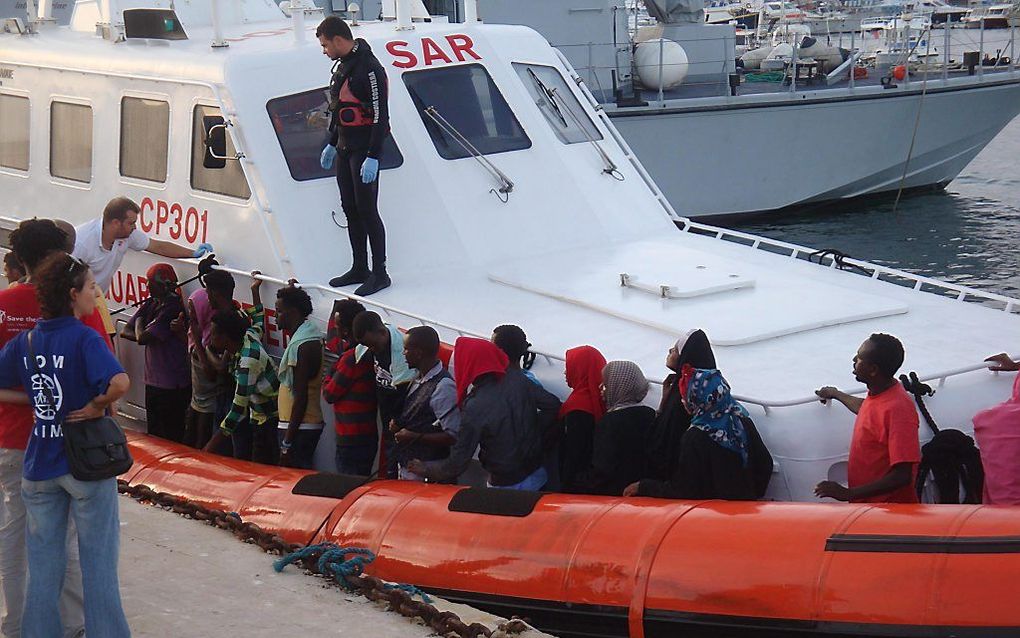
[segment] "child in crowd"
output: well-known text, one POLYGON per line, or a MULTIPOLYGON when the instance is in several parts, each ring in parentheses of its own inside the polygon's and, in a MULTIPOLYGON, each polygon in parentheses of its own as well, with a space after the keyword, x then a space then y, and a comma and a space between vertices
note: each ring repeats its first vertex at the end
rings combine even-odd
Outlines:
POLYGON ((200 449, 205 447, 212 435, 215 427, 226 415, 232 393, 224 359, 209 349, 212 326, 212 318, 218 311, 240 310, 233 298, 235 282, 230 274, 221 270, 215 270, 202 277, 203 287, 192 293, 188 300, 188 321, 192 395, 187 417, 185 443, 200 449))

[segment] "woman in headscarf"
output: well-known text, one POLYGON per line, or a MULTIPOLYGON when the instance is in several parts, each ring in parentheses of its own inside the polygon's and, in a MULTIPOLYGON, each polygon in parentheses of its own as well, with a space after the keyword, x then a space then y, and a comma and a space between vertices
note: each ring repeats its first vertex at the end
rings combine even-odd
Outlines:
POLYGON ((648 452, 649 476, 662 480, 668 480, 676 470, 681 440, 689 425, 691 417, 682 402, 678 381, 680 372, 685 365, 701 369, 715 369, 717 365, 710 343, 704 331, 699 329, 691 329, 678 339, 668 352, 665 363, 671 372, 665 379, 659 408, 650 439, 648 452))
POLYGON ((563 492, 575 492, 579 490, 578 482, 580 475, 591 467, 595 425, 606 414, 601 394, 602 372, 606 365, 605 357, 595 347, 584 345, 567 350, 565 357, 565 379, 572 391, 561 407, 559 414, 563 436, 560 448, 560 473, 563 492))
POLYGON ((679 384, 684 406, 692 416, 690 426, 681 439, 677 468, 669 481, 646 479, 629 485, 624 493, 628 496, 650 496, 662 498, 756 500, 764 495, 772 472, 773 462, 746 409, 731 396, 729 386, 719 371, 714 369, 696 369, 686 365, 681 372, 679 384))
POLYGON ((435 480, 456 479, 466 468, 479 446, 479 462, 489 474, 488 484, 492 487, 525 490, 541 490, 548 479, 543 463, 543 434, 554 421, 560 406, 559 400, 527 379, 523 374, 508 372, 508 356, 490 341, 471 337, 459 337, 455 344, 457 402, 461 409, 461 423, 457 439, 447 459, 424 462, 416 458, 408 462, 407 469, 414 474, 435 480))
POLYGON ((581 492, 616 496, 621 495, 626 486, 646 476, 646 451, 649 435, 655 416, 655 410, 641 404, 648 392, 648 381, 637 364, 629 361, 610 361, 604 368, 602 374, 602 396, 607 411, 596 426, 592 457, 592 467, 580 478, 581 492))
POLYGON ((178 277, 173 267, 167 263, 155 263, 146 272, 149 295, 123 330, 122 336, 145 347, 145 366, 144 371, 146 416, 149 434, 179 442, 183 441, 186 413, 191 400, 191 374, 187 335, 188 327, 184 303, 178 285, 178 277))

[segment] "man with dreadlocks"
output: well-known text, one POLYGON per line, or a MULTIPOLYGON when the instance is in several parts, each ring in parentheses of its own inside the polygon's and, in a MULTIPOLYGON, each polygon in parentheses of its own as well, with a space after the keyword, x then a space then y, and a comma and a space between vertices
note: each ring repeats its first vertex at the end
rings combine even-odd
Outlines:
POLYGON ((150 434, 178 442, 183 440, 186 413, 191 399, 191 374, 188 350, 188 337, 184 303, 179 290, 177 274, 170 264, 158 263, 151 266, 146 273, 149 295, 125 327, 121 335, 145 347, 145 366, 144 370, 146 417, 150 434))

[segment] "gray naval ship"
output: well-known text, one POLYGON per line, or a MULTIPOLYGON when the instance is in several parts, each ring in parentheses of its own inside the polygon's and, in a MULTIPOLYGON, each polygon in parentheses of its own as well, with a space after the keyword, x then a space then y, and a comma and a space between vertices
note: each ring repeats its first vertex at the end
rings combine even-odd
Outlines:
MULTIPOLYGON (((481 0, 485 21, 526 24, 541 32, 569 60, 679 214, 690 217, 779 212, 808 205, 883 193, 945 187, 1020 111, 1020 73, 1012 55, 1007 65, 1000 45, 997 67, 979 65, 984 52, 950 58, 950 46, 899 81, 890 66, 867 69, 866 78, 854 78, 854 60, 864 51, 833 50, 812 38, 797 39, 792 57, 800 78, 788 71, 782 82, 749 82, 764 74, 738 74, 734 25, 704 24, 702 0, 645 0, 657 26, 629 30, 622 0, 481 0)), ((942 43, 943 33, 927 33, 930 43, 914 35, 903 61, 942 43)))
MULTIPOLYGON (((901 63, 925 53, 923 66, 896 80, 892 65, 868 68, 866 78, 852 72, 862 51, 823 46, 813 38, 795 37, 786 59, 772 58, 772 68, 786 69, 784 81, 752 81, 773 75, 738 71, 735 25, 704 23, 703 0, 644 0, 648 13, 657 23, 639 28, 629 22, 626 0, 479 0, 479 16, 488 23, 522 24, 536 29, 557 47, 607 114, 680 217, 706 217, 774 213, 863 196, 943 188, 1020 112, 1020 77, 1012 40, 995 54, 996 66, 981 65, 982 51, 951 57, 949 45, 936 55, 931 48, 941 35, 905 36, 901 63)), ((393 15, 393 0, 316 0, 327 12, 371 19, 393 15)), ((536 76, 528 88, 551 120, 570 130, 569 108, 560 108, 554 89, 536 76)), ((415 20, 462 20, 463 8, 454 0, 428 0, 415 6, 415 20)), ((25 10, 25 0, 0 0, 0 18, 25 10)), ((53 17, 64 22, 71 17, 65 0, 38 0, 53 2, 53 17)))

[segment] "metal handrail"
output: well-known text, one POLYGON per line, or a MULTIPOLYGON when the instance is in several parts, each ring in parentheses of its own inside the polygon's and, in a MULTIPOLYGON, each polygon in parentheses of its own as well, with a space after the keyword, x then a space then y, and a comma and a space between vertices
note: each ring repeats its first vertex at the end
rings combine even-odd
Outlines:
MULTIPOLYGON (((328 295, 344 297, 381 310, 390 318, 396 315, 414 319, 422 325, 430 325, 455 332, 460 336, 469 336, 485 339, 485 335, 445 322, 351 293, 320 284, 302 284, 296 281, 295 285, 307 290, 313 289, 328 295)), ((816 395, 783 401, 767 400, 744 395, 734 394, 734 398, 742 402, 762 407, 767 413, 773 408, 798 406, 819 401, 816 395)), ((918 375, 921 381, 937 380, 941 388, 950 377, 989 368, 988 362, 984 362, 932 374, 918 375)), ((265 275, 248 272, 234 268, 219 266, 215 267, 240 276, 253 277, 259 280, 283 286, 288 286, 292 282, 265 275)), ((532 353, 549 361, 565 364, 565 356, 531 348, 532 353)), ((850 389, 849 394, 860 394, 867 390, 861 386, 850 389)), ((649 379, 650 383, 661 387, 665 384, 665 379, 649 379)), ((1016 360, 1020 355, 1010 355, 1016 360)))
MULTIPOLYGON (((871 271, 870 278, 879 279, 883 275, 908 280, 912 289, 920 291, 925 285, 956 293, 956 301, 963 301, 971 297, 1002 303, 1006 312, 1020 311, 1020 299, 945 282, 928 277, 852 258, 845 258, 843 262, 871 271)), ((694 221, 688 218, 678 216, 675 221, 683 224, 682 231, 689 232, 693 230, 704 231, 716 239, 744 244, 733 240, 741 240, 751 243, 749 247, 764 250, 763 246, 790 251, 790 258, 805 258, 818 251, 793 243, 771 239, 739 231, 726 229, 694 221)), ((836 268, 835 260, 826 264, 818 264, 824 267, 836 268)), ((881 280, 888 283, 904 286, 895 281, 881 280)))
MULTIPOLYGON (((294 280, 294 285, 306 290, 315 290, 328 296, 341 297, 354 300, 373 308, 382 310, 389 319, 396 315, 415 320, 421 324, 440 328, 454 332, 460 336, 468 336, 486 339, 486 335, 446 322, 365 297, 339 290, 323 284, 313 283, 306 284, 294 280)), ((739 401, 761 407, 768 413, 771 409, 809 404, 820 400, 816 395, 788 400, 769 400, 734 393, 733 397, 739 401)), ((949 378, 988 368, 988 362, 979 363, 932 374, 919 375, 921 381, 937 380, 941 388, 949 378)), ((226 266, 219 265, 214 268, 239 276, 254 278, 261 281, 283 286, 291 285, 292 281, 239 269, 226 266)), ((555 362, 566 365, 564 356, 537 349, 529 350, 549 363, 555 362)), ((0 225, 9 224, 17 225, 22 220, 0 215, 0 225)), ((859 394, 865 391, 864 386, 849 389, 848 394, 859 394)), ((650 383, 661 387, 665 384, 665 379, 649 379, 650 383)), ((1020 359, 1020 354, 1012 354, 1013 360, 1020 359)), ((191 263, 195 260, 181 260, 191 263)))

